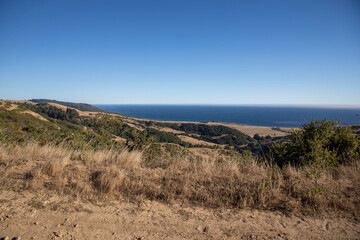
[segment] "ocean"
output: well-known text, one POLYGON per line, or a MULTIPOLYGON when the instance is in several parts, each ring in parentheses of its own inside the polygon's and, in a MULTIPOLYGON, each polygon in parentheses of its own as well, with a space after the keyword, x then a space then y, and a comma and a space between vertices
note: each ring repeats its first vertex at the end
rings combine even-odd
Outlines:
POLYGON ((134 117, 152 120, 171 121, 211 122, 210 121, 218 122, 233 123, 258 126, 281 127, 300 127, 305 120, 309 122, 313 119, 322 119, 326 118, 330 120, 341 119, 343 124, 353 125, 354 124, 360 124, 360 120, 357 116, 360 112, 360 108, 340 108, 300 107, 246 106, 190 105, 139 105, 105 104, 97 104, 96 106, 110 112, 114 112, 134 117))

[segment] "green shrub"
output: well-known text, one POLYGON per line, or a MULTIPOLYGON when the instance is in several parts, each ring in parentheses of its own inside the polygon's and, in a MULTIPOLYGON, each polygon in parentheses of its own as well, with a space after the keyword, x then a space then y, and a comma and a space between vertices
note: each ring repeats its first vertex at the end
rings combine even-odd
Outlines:
POLYGON ((305 122, 301 129, 292 132, 289 137, 289 141, 285 142, 277 142, 271 145, 269 151, 269 155, 277 164, 281 166, 289 163, 293 165, 313 165, 318 167, 327 168, 356 159, 359 159, 359 151, 360 141, 356 137, 351 128, 347 126, 340 126, 340 121, 328 121, 325 119, 321 120, 313 120, 309 123, 305 122))

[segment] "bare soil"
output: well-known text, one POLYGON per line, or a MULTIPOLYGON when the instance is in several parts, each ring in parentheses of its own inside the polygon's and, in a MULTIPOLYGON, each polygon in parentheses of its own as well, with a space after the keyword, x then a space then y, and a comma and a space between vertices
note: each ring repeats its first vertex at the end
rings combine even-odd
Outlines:
POLYGON ((105 204, 78 201, 65 197, 36 195, 31 193, 17 193, 10 191, 1 191, 0 196, 0 238, 8 237, 12 239, 19 236, 23 239, 152 239, 360 239, 360 224, 347 219, 342 219, 334 216, 316 217, 287 216, 281 213, 250 210, 231 210, 227 209, 217 210, 177 205, 167 205, 152 201, 145 201, 141 203, 132 203, 125 201, 112 201, 105 204))

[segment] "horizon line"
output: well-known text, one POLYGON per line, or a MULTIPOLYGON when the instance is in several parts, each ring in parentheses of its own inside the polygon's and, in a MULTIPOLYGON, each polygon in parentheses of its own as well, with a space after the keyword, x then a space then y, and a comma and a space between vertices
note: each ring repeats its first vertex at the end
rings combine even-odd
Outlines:
MULTIPOLYGON (((74 101, 65 100, 47 99, 48 100, 52 100, 66 102, 78 103, 94 105, 94 106, 99 105, 146 105, 151 106, 149 105, 166 106, 233 106, 256 107, 283 107, 308 108, 312 108, 345 109, 360 109, 360 104, 237 104, 239 103, 230 104, 218 103, 220 104, 210 103, 169 103, 171 104, 163 103, 91 103, 79 101, 73 102, 74 101)), ((33 98, 29 99, 2 99, 0 100, 25 101, 29 101, 33 99, 45 99, 47 98, 33 98)))
POLYGON ((302 108, 300 107, 313 108, 328 108, 355 109, 360 109, 360 104, 214 104, 192 103, 173 103, 169 104, 155 103, 97 103, 92 105, 146 105, 151 106, 149 105, 166 106, 234 106, 255 107, 295 107, 302 108))

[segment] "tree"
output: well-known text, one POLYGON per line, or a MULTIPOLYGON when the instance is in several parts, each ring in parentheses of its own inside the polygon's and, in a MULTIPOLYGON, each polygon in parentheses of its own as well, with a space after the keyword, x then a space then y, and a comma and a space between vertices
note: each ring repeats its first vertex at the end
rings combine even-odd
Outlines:
POLYGON ((258 141, 259 141, 263 138, 258 134, 255 134, 253 138, 258 141))

